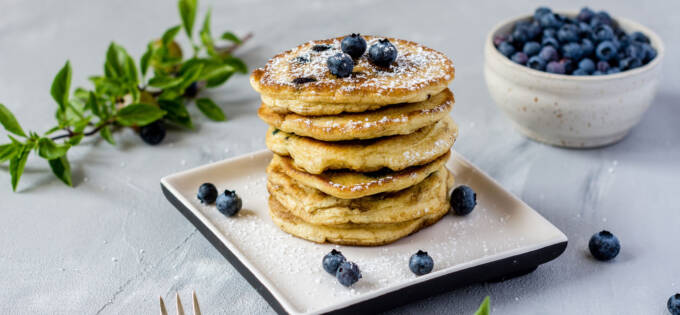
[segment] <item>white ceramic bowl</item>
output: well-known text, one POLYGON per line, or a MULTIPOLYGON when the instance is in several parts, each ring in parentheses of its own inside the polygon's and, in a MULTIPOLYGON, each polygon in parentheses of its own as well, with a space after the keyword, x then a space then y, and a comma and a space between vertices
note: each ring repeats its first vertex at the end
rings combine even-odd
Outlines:
POLYGON ((584 148, 601 146, 613 143, 623 138, 639 121, 653 100, 660 77, 662 60, 664 56, 664 46, 657 34, 644 26, 626 19, 617 18, 618 25, 627 32, 640 31, 649 37, 652 45, 657 51, 657 57, 644 66, 616 74, 597 76, 574 76, 553 74, 536 70, 514 63, 499 52, 493 45, 493 37, 498 34, 508 34, 516 22, 522 20, 530 20, 530 15, 501 22, 488 34, 485 45, 485 63, 484 70, 487 86, 492 98, 520 131, 529 138, 557 146, 584 148))

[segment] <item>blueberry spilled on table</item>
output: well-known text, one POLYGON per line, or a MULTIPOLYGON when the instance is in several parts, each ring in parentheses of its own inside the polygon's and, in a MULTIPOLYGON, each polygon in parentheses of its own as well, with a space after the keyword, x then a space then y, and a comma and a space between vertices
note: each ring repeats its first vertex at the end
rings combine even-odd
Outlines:
POLYGON ((338 282, 344 286, 349 287, 358 281, 362 276, 358 266, 354 263, 350 261, 346 261, 341 263, 337 270, 336 275, 338 282))
POLYGON ((346 259, 343 254, 339 251, 334 249, 326 255, 324 257, 322 260, 322 266, 325 271, 332 275, 336 275, 337 269, 339 268, 340 264, 346 261, 346 259))
POLYGON ((158 120, 141 127, 140 126, 139 133, 141 139, 146 143, 150 145, 155 145, 160 143, 164 138, 166 134, 166 130, 164 125, 161 120, 158 120))
POLYGON ((619 253, 621 246, 618 238, 608 231, 604 230, 594 234, 591 238, 588 245, 590 251, 592 255, 595 259, 603 261, 607 261, 612 259, 616 257, 619 253))
POLYGON ((667 307, 669 311, 672 315, 680 315, 680 293, 676 293, 676 294, 670 297, 667 302, 667 307))
POLYGON ((493 43, 499 52, 514 62, 536 70, 557 74, 574 75, 599 75, 612 74, 637 68, 647 64, 656 57, 657 51, 650 44, 649 38, 640 32, 625 33, 606 11, 595 12, 587 7, 582 8, 577 17, 570 17, 554 13, 547 7, 538 7, 530 20, 517 22, 509 34, 494 36, 493 43))
POLYGON ((433 268, 434 264, 432 257, 427 254, 429 253, 420 250, 411 256, 409 260, 409 268, 415 275, 419 276, 427 274, 431 272, 433 268))

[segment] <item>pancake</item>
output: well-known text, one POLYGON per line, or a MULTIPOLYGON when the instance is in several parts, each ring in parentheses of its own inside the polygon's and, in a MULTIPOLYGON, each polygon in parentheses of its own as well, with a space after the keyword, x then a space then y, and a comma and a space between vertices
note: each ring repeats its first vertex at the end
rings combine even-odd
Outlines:
POLYGON ((269 201, 270 216, 275 224, 284 231, 297 237, 319 243, 327 242, 344 245, 357 246, 375 246, 387 244, 409 235, 423 228, 435 223, 449 212, 449 204, 437 209, 433 209, 431 213, 417 219, 393 224, 358 224, 324 225, 316 225, 308 223, 292 214, 271 195, 269 201))
POLYGON ((361 224, 374 224, 397 223, 413 220, 428 214, 434 209, 439 209, 448 203, 448 192, 455 180, 446 168, 441 168, 416 185, 400 191, 380 194, 354 199, 340 199, 326 194, 316 189, 300 184, 280 171, 268 172, 268 180, 267 187, 270 194, 292 214, 308 223, 316 225, 334 225, 350 223, 361 224))
POLYGON ((291 157, 297 167, 311 174, 319 174, 327 170, 347 169, 359 172, 373 172, 385 168, 397 171, 413 166, 426 164, 449 151, 455 141, 459 129, 450 117, 446 117, 433 125, 424 127, 411 134, 386 137, 374 140, 327 142, 321 141, 284 132, 271 127, 268 132, 266 138, 267 147, 277 154, 291 157))
MULTIPOLYGON (((250 78, 251 86, 266 98, 268 104, 277 107, 286 107, 291 111, 307 115, 320 115, 335 114, 346 111, 351 112, 359 112, 391 104, 419 102, 444 90, 454 78, 454 65, 444 54, 410 41, 388 38, 397 49, 398 55, 394 63, 387 68, 377 67, 368 60, 367 53, 354 61, 353 73, 349 77, 339 78, 331 74, 326 64, 328 57, 341 52, 340 43, 343 37, 331 39, 307 42, 295 48, 274 56, 264 67, 254 70, 250 78), (341 104, 338 108, 330 108, 329 104, 341 104), (288 100, 289 102, 278 103, 271 100, 288 100), (307 107, 314 107, 318 110, 304 111, 307 107), (287 106, 293 99, 297 106, 287 106)), ((369 47, 383 37, 364 36, 369 47)))
POLYGON ((370 173, 361 173, 341 170, 335 171, 329 171, 319 174, 310 174, 294 166, 293 159, 275 154, 269 166, 270 172, 281 171, 298 182, 317 189, 332 196, 343 199, 353 199, 385 192, 401 190, 419 183, 432 173, 444 166, 450 156, 450 151, 426 165, 415 166, 399 171, 382 170, 370 173))
POLYGON ((303 116, 292 113, 284 114, 276 113, 263 104, 258 111, 258 116, 270 125, 286 132, 309 137, 319 140, 330 141, 336 141, 362 139, 370 139, 387 136, 409 134, 421 128, 432 124, 447 116, 454 103, 453 95, 450 90, 446 90, 422 102, 402 104, 397 106, 391 106, 368 112, 325 116, 303 116))

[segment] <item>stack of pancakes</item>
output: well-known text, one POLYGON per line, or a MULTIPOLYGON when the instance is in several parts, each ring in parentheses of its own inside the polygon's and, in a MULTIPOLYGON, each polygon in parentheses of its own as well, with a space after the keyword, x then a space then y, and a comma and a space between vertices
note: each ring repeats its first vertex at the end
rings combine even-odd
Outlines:
MULTIPOLYGON (((366 54, 354 60, 353 72, 349 77, 339 78, 329 72, 327 58, 341 52, 340 38, 309 42, 275 56, 262 68, 255 70, 251 76, 251 86, 261 94, 262 103, 258 115, 271 126, 267 133, 266 144, 275 154, 267 169, 270 212, 273 221, 283 230, 295 236, 316 242, 329 242, 348 245, 380 245, 392 242, 436 222, 449 211, 448 192, 453 184, 453 177, 445 167, 452 146, 457 136, 457 127, 448 115, 454 103, 453 94, 447 87, 454 77, 453 63, 441 53, 412 42, 389 38, 399 52, 396 60, 387 68, 376 66, 369 61, 366 54)), ((381 38, 364 35, 369 47, 381 38)))

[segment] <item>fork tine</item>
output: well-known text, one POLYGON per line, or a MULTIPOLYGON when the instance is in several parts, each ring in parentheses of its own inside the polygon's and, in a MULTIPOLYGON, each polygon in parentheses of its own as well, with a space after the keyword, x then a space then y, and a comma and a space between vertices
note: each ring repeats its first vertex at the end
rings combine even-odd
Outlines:
POLYGON ((180 299, 179 295, 180 294, 176 293, 176 299, 177 315, 185 315, 184 312, 180 299))
POLYGON ((163 300, 162 297, 159 296, 160 304, 160 314, 163 315, 167 315, 167 311, 163 300))
POLYGON ((197 299, 195 291, 192 291, 193 305, 193 309, 194 315, 201 315, 201 313, 197 299))

